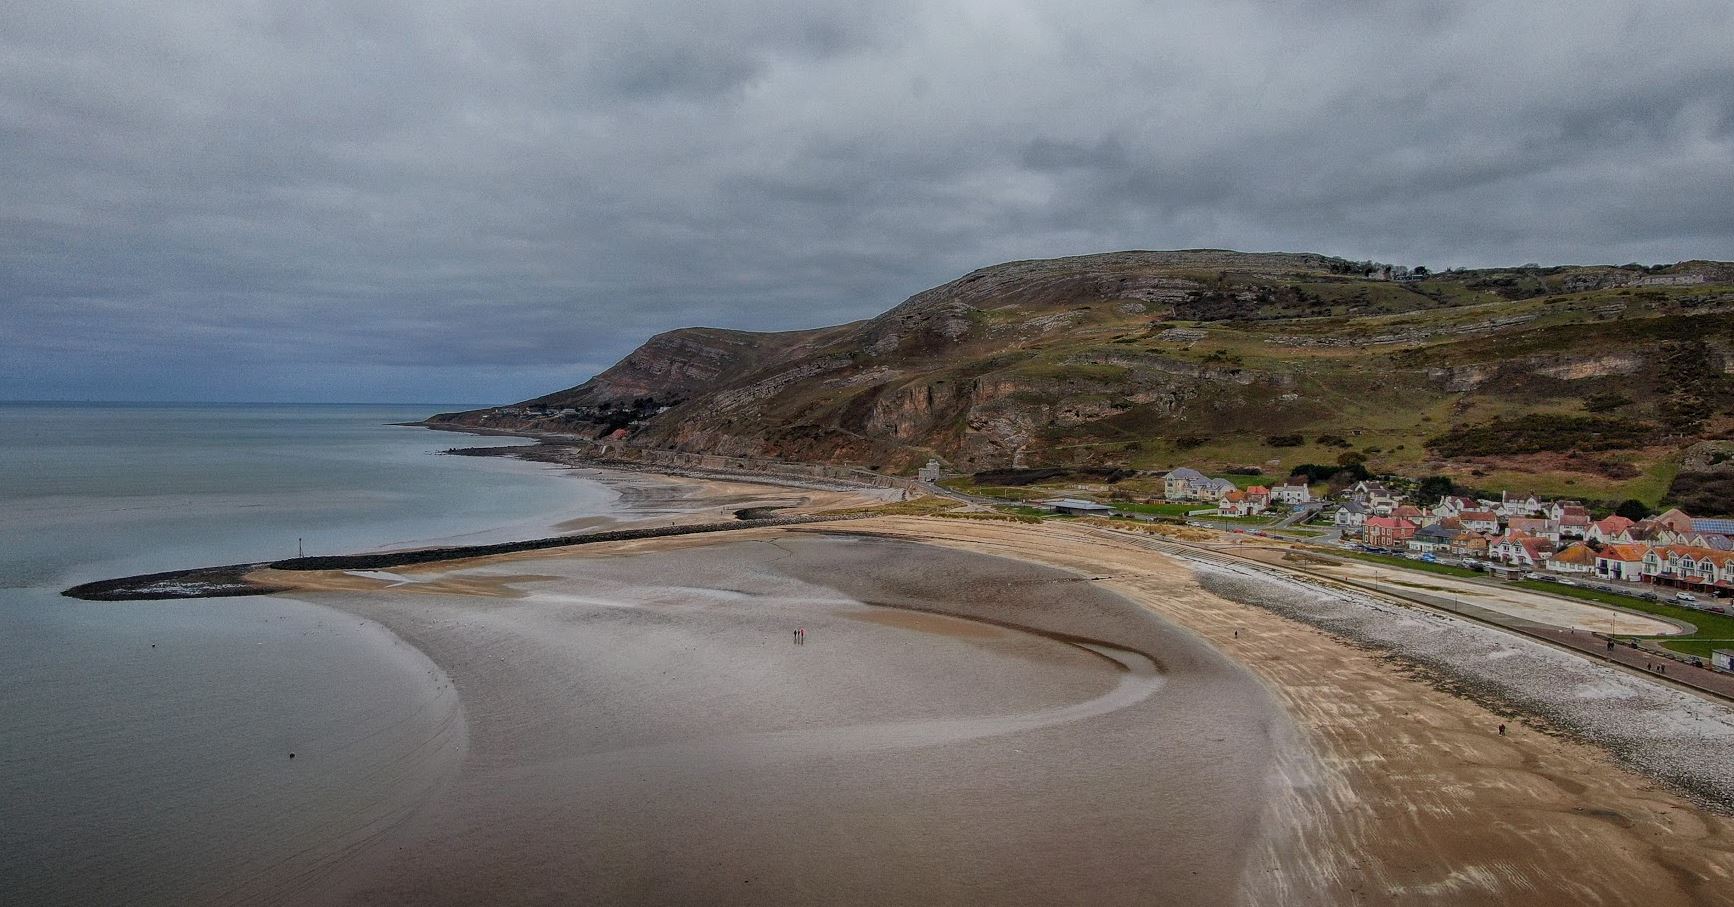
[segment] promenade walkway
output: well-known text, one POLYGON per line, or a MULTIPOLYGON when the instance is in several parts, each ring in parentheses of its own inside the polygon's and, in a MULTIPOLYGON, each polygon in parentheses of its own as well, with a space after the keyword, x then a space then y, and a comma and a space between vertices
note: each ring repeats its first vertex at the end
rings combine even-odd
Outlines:
MULTIPOLYGON (((1658 649, 1650 642, 1635 649, 1619 643, 1609 650, 1607 636, 1592 629, 1561 627, 1470 604, 1420 592, 1387 583, 1371 584, 1311 570, 1304 565, 1276 564, 1246 556, 1227 548, 1178 542, 1109 529, 1097 529, 1118 539, 1128 538, 1152 550, 1179 559, 1240 569, 1254 569, 1314 583, 1324 581, 1408 605, 1448 612, 1533 638, 1644 674, 1665 683, 1726 700, 1734 700, 1734 676, 1690 665, 1689 657, 1658 649)), ((1432 574, 1410 573, 1415 576, 1431 580, 1432 574)))

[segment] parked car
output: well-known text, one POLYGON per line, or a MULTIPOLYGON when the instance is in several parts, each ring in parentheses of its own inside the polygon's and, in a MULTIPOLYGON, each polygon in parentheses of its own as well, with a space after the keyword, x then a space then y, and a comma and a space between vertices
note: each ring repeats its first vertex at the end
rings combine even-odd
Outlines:
POLYGON ((1545 578, 1542 574, 1535 572, 1529 572, 1524 574, 1524 578, 1530 580, 1540 580, 1545 578))
POLYGON ((1697 597, 1690 593, 1686 592, 1679 592, 1673 597, 1676 602, 1688 604, 1694 604, 1698 601, 1697 597))
POLYGON ((1654 602, 1655 601, 1659 601, 1659 595, 1654 592, 1645 592, 1640 595, 1642 599, 1654 602))
POLYGON ((1559 583, 1559 584, 1567 586, 1576 586, 1579 584, 1573 580, 1561 578, 1555 581, 1559 583))

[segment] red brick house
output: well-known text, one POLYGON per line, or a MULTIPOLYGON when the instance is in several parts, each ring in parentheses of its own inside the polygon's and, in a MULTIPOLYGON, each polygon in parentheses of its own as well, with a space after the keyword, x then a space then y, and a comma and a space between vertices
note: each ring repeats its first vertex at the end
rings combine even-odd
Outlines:
POLYGON ((1404 547, 1409 539, 1413 537, 1417 529, 1416 523, 1393 517, 1373 517, 1366 520, 1365 539, 1369 546, 1387 548, 1404 547))

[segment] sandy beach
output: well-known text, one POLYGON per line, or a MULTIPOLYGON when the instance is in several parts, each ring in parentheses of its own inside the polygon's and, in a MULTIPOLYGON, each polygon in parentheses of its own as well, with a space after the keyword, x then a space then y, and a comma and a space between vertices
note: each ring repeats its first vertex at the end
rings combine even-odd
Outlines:
POLYGON ((1119 596, 1052 568, 898 541, 757 531, 710 543, 681 540, 628 543, 615 552, 438 565, 364 576, 337 574, 314 579, 294 596, 379 622, 429 655, 458 689, 469 724, 470 755, 452 788, 314 899, 371 903, 473 903, 509 893, 513 901, 691 902, 1233 903, 1287 881, 1292 829, 1270 808, 1305 758, 1293 728, 1255 677, 1189 635, 1119 596))
POLYGON ((825 526, 634 541, 358 574, 299 574, 293 596, 378 622, 425 653, 452 679, 469 722, 471 752, 453 786, 317 894, 323 902, 456 903, 507 890, 524 900, 1180 903, 1719 904, 1734 868, 1734 823, 1661 780, 1669 765, 1701 764, 1716 773, 1734 720, 1727 708, 1473 622, 1368 601, 1354 605, 1258 575, 1214 574, 1154 553, 1135 538, 1080 524, 889 517, 825 526), (1461 663, 1428 662, 1402 648, 1438 644, 1456 649, 1461 663), (1544 665, 1552 686, 1526 679, 1544 665))

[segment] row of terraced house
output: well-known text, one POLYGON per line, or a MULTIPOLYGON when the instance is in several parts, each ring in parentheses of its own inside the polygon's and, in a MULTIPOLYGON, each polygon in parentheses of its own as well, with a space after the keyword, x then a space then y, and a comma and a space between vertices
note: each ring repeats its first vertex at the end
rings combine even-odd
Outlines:
POLYGON ((1332 518, 1345 536, 1362 538, 1369 547, 1456 558, 1530 571, 1661 585, 1723 595, 1734 595, 1734 520, 1695 518, 1677 508, 1639 521, 1616 515, 1595 520, 1581 502, 1502 497, 1497 500, 1446 497, 1430 508, 1420 508, 1377 482, 1362 482, 1348 490, 1332 518))

